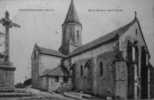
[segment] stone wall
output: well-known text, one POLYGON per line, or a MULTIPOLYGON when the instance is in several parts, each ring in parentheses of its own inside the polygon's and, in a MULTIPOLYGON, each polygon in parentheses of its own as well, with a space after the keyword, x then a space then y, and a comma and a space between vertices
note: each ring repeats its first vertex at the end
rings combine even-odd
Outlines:
POLYGON ((43 72, 48 69, 52 69, 58 67, 56 66, 60 65, 61 59, 62 58, 58 57, 47 55, 40 54, 39 65, 39 75, 42 75, 43 72))
POLYGON ((46 77, 40 77, 39 80, 39 84, 40 82, 39 87, 40 89, 46 91, 48 90, 48 78, 46 77))
POLYGON ((48 55, 40 54, 39 55, 37 58, 33 59, 32 60, 32 87, 35 88, 43 89, 47 86, 44 86, 45 83, 41 82, 42 80, 46 80, 39 77, 42 75, 43 75, 43 73, 45 70, 52 69, 56 67, 60 64, 61 60, 61 58, 59 57, 52 56, 48 55))
POLYGON ((114 95, 114 64, 112 63, 114 60, 114 55, 115 55, 113 51, 115 46, 115 42, 112 42, 106 45, 101 46, 92 50, 82 53, 84 54, 78 55, 76 56, 71 59, 72 60, 72 64, 75 64, 74 69, 74 75, 73 73, 75 79, 74 80, 74 88, 77 90, 86 92, 101 96, 114 95), (102 75, 100 75, 100 70, 99 65, 100 67, 100 60, 103 64, 102 67, 102 75), (89 64, 89 66, 90 67, 86 68, 87 65, 85 64, 89 64))
POLYGON ((93 64, 92 59, 88 58, 90 59, 82 59, 76 62, 75 64, 74 71, 76 71, 72 73, 74 73, 74 79, 75 77, 74 84, 75 89, 82 91, 91 92, 92 90, 93 72, 92 74, 93 64))
POLYGON ((71 78, 67 78, 69 79, 66 81, 64 81, 64 77, 60 76, 55 77, 46 77, 47 81, 44 80, 44 84, 45 83, 47 87, 46 88, 47 91, 51 92, 55 91, 59 92, 70 91, 72 88, 72 83, 71 78), (56 78, 58 77, 58 79, 56 78))
POLYGON ((97 94, 101 96, 106 96, 108 95, 113 96, 114 94, 114 74, 115 76, 114 71, 114 67, 115 53, 113 52, 106 52, 104 53, 103 53, 97 57, 96 62, 96 66, 94 67, 95 69, 95 74, 94 72, 95 77, 94 80, 96 84, 94 85, 93 89, 95 94, 97 94))
POLYGON ((63 82, 63 77, 58 77, 58 81, 56 78, 57 77, 48 77, 48 91, 55 91, 60 87, 62 82, 63 82))
POLYGON ((126 100, 127 98, 127 86, 128 82, 127 84, 128 79, 127 81, 127 74, 128 76, 127 71, 127 67, 126 62, 122 61, 118 61, 116 62, 115 63, 115 97, 118 97, 122 99, 122 100, 126 100))

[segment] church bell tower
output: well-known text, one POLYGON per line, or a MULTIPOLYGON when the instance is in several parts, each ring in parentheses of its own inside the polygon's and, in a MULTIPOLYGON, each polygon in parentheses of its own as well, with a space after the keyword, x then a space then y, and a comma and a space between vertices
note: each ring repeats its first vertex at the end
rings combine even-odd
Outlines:
POLYGON ((76 11, 74 4, 74 1, 72 0, 71 1, 68 12, 67 13, 64 23, 62 25, 62 43, 60 48, 59 49, 60 52, 66 55, 67 55, 75 49, 80 46, 81 46, 82 42, 81 37, 82 25, 79 20, 79 18, 76 11))

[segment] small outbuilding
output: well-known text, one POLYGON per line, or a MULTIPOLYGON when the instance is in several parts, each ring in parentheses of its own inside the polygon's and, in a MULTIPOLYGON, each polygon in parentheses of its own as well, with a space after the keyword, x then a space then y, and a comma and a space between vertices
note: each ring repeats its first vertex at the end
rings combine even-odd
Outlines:
POLYGON ((65 91, 73 89, 72 88, 71 78, 67 70, 67 69, 64 68, 60 66, 57 67, 53 69, 49 69, 45 70, 42 76, 41 77, 42 88, 45 90, 49 91, 50 92, 57 91, 55 92, 60 92, 65 91))

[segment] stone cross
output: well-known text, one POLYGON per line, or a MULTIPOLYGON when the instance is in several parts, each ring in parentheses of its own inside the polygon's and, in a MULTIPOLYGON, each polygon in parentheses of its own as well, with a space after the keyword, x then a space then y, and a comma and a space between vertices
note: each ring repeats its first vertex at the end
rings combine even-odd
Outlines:
POLYGON ((0 22, 5 28, 5 51, 4 60, 5 62, 9 62, 10 61, 9 57, 10 59, 9 55, 10 57, 9 50, 9 46, 10 48, 9 43, 9 29, 13 27, 18 27, 18 28, 21 26, 11 21, 9 14, 9 13, 7 10, 5 13, 5 17, 1 19, 0 18, 0 22))

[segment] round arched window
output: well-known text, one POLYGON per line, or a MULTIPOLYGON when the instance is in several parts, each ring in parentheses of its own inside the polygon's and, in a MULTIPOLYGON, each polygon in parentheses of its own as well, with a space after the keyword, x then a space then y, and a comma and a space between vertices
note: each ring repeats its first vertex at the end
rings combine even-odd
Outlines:
POLYGON ((83 66, 81 64, 80 71, 80 75, 83 76, 83 66))
POLYGON ((103 74, 103 62, 100 62, 99 65, 100 72, 100 76, 104 75, 103 74))

